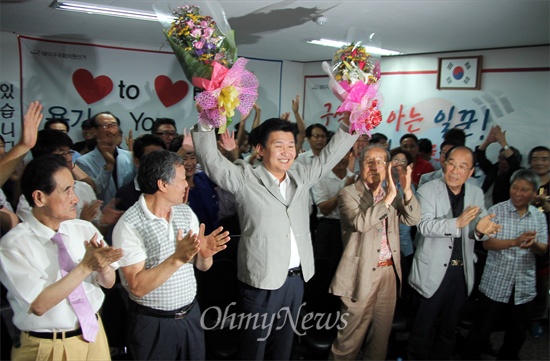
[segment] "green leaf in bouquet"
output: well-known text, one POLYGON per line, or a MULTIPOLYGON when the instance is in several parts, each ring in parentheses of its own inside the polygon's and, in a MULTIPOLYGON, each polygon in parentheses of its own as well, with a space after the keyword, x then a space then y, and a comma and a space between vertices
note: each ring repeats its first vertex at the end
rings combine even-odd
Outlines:
POLYGON ((212 72, 212 66, 203 63, 199 61, 181 46, 175 43, 167 33, 166 31, 163 31, 184 73, 189 82, 192 82, 192 77, 198 77, 208 79, 210 79, 212 72))

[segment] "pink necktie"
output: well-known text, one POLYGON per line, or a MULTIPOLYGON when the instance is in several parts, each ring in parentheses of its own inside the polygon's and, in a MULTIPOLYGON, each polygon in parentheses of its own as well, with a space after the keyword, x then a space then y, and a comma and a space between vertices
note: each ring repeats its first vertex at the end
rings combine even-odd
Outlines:
MULTIPOLYGON (((84 339, 89 342, 94 342, 99 329, 99 325, 94 311, 87 297, 82 283, 67 297, 76 314, 79 321, 84 339)), ((74 268, 75 265, 70 256, 64 244, 62 237, 60 233, 56 233, 51 239, 58 246, 58 260, 61 271, 63 277, 74 268)))

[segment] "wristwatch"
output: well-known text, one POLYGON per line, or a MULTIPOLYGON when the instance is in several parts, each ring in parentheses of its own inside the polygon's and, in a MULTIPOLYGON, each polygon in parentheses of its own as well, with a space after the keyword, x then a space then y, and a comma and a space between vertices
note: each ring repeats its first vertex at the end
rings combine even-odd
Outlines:
POLYGON ((506 144, 503 148, 504 151, 508 150, 510 148, 508 144, 506 144))

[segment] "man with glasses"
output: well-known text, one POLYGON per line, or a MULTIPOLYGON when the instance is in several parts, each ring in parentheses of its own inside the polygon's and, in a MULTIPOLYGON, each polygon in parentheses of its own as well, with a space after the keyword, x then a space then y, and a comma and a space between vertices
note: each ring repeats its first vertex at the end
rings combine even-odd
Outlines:
POLYGON ((474 287, 474 249, 475 241, 483 240, 499 231, 501 226, 491 221, 492 215, 488 215, 484 207, 483 193, 480 188, 472 184, 465 184, 474 172, 474 155, 471 149, 463 146, 452 148, 446 156, 443 178, 438 178, 423 185, 417 192, 422 212, 421 219, 417 227, 421 235, 417 245, 409 278, 409 283, 416 292, 417 312, 411 330, 408 347, 408 355, 410 360, 451 359, 460 311, 474 287))
POLYGON ((151 133, 162 139, 166 145, 166 149, 169 149, 171 141, 178 135, 176 125, 174 119, 168 118, 156 118, 151 129, 151 133))
POLYGON ((116 142, 120 124, 120 120, 110 112, 102 112, 95 115, 91 118, 93 127, 96 129, 96 135, 97 145, 95 149, 79 158, 75 163, 92 178, 96 186, 96 193, 99 199, 104 201, 104 206, 108 204, 115 196, 117 189, 132 180, 135 175, 132 153, 117 147, 116 142))
MULTIPOLYGON (((459 145, 459 143, 453 140, 444 140, 440 145, 440 151, 439 155, 440 155, 439 161, 441 166, 441 168, 432 172, 426 173, 421 175, 417 188, 419 188, 424 184, 432 180, 444 177, 443 176, 443 168, 445 163, 446 155, 452 148, 459 145)), ((468 183, 470 180, 468 178, 468 183)))
POLYGON ((337 338, 331 347, 331 355, 334 360, 355 360, 365 340, 364 360, 385 360, 388 341, 391 331, 397 295, 397 278, 401 282, 399 222, 414 226, 420 219, 420 209, 411 187, 412 166, 408 166, 401 179, 404 193, 403 199, 398 193, 391 172, 390 154, 386 149, 378 145, 370 145, 361 152, 361 172, 358 181, 342 189, 338 196, 344 251, 329 289, 334 295, 340 296, 342 303, 342 314, 347 314, 347 325, 338 330, 337 338))
POLYGON ((311 125, 306 128, 306 137, 310 146, 310 150, 300 154, 297 159, 300 163, 307 164, 311 163, 313 157, 319 156, 320 153, 326 145, 328 141, 328 131, 325 126, 319 123, 316 123, 311 125))

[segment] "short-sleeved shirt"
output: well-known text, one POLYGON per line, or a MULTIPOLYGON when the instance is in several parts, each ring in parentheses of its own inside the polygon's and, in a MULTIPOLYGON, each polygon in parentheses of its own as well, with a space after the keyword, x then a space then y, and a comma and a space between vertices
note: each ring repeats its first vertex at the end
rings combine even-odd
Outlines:
MULTIPOLYGON (((174 253, 176 249, 176 237, 179 229, 182 229, 184 236, 190 230, 197 234, 199 230, 199 221, 189 206, 182 204, 171 207, 169 222, 163 218, 159 218, 149 211, 143 193, 137 202, 124 213, 113 230, 113 245, 118 248, 123 248, 124 257, 117 263, 123 267, 145 261, 145 268, 150 269, 157 266, 174 253)), ((164 284, 140 298, 129 292, 130 298, 136 303, 155 309, 169 311, 176 310, 192 302, 196 294, 196 282, 194 274, 193 264, 189 262, 180 267, 164 284)), ((122 285, 128 290, 128 285, 123 273, 121 272, 122 285)))
MULTIPOLYGON (((515 304, 524 304, 535 298, 536 294, 535 261, 535 257, 531 250, 518 247, 513 247, 501 250, 489 250, 479 289, 484 294, 489 298, 495 301, 505 303, 509 302, 513 291, 515 304)), ((507 240, 516 238, 521 234, 527 231, 536 231, 536 242, 547 244, 547 227, 544 215, 531 205, 521 218, 512 203, 508 200, 495 205, 488 210, 489 214, 495 214, 494 222, 502 225, 501 231, 496 235, 497 239, 507 240)))
MULTIPOLYGON (((3 237, 0 243, 0 280, 8 291, 7 298, 14 312, 13 320, 16 327, 23 331, 48 332, 74 330, 80 326, 76 315, 67 298, 63 300, 41 316, 37 316, 29 312, 30 305, 44 289, 62 278, 58 260, 58 250, 56 245, 51 239, 56 232, 39 222, 31 212, 25 222, 20 223, 3 237)), ((80 263, 85 253, 84 241, 90 240, 97 232, 99 241, 103 238, 100 233, 90 222, 77 219, 61 222, 58 231, 62 237, 73 262, 80 263)), ((97 282, 97 274, 94 272, 84 280, 83 284, 87 297, 96 313, 103 303, 104 294, 97 282)), ((112 267, 117 268, 116 262, 112 267)))
MULTIPOLYGON (((348 170, 347 171, 346 176, 342 179, 335 175, 332 171, 328 174, 316 184, 312 187, 311 191, 313 196, 314 203, 317 205, 330 199, 331 198, 337 196, 340 190, 345 186, 348 177, 353 177, 356 175, 348 170)), ((338 207, 337 207, 327 215, 324 215, 317 206, 317 217, 319 218, 340 219, 339 211, 338 207)))

